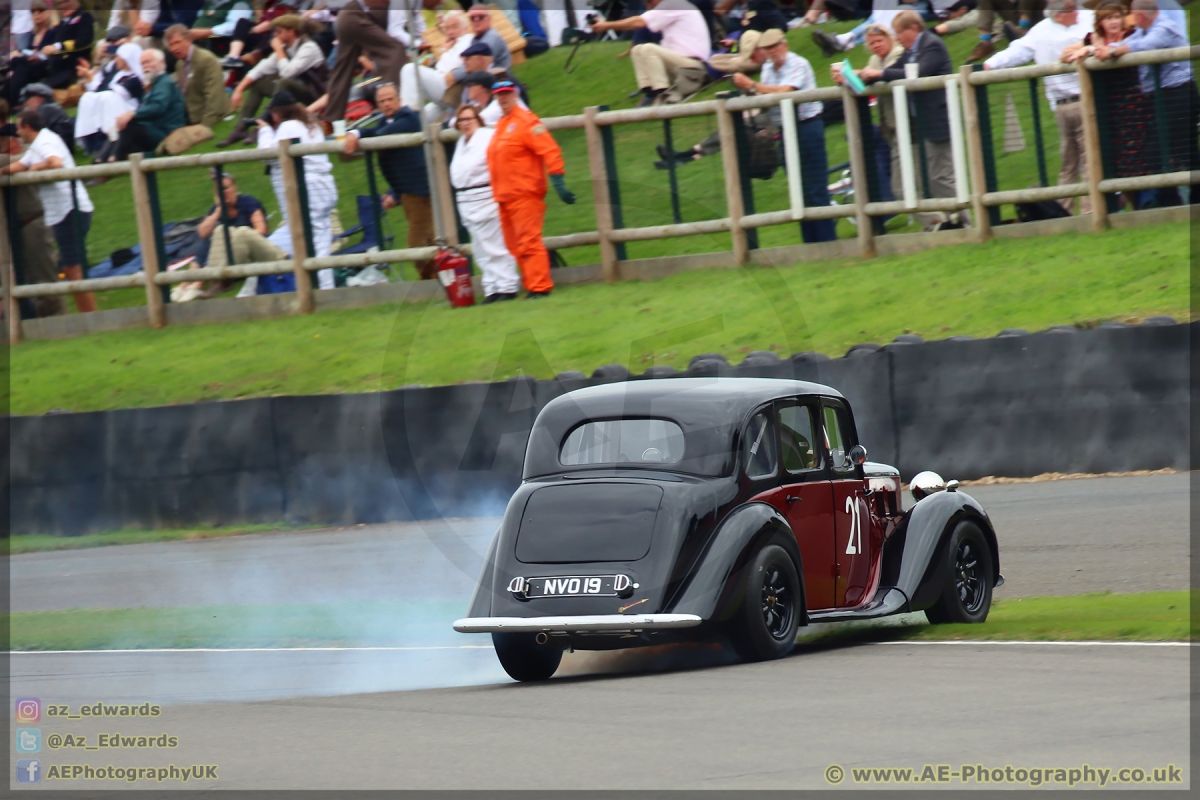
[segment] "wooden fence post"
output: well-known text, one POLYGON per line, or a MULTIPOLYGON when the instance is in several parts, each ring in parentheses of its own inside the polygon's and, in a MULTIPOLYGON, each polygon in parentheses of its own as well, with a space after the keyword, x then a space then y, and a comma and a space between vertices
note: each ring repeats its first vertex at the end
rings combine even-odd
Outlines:
POLYGON ((1098 232, 1106 230, 1109 226, 1108 211, 1104 195, 1099 188, 1099 184, 1103 177, 1103 159, 1100 142, 1094 83, 1091 73, 1085 65, 1084 60, 1080 60, 1077 64, 1080 92, 1081 113, 1084 131, 1085 158, 1088 178, 1087 180, 1092 209, 1092 229, 1098 232))
POLYGON ((166 324, 165 307, 162 296, 162 289, 156 284, 154 279, 160 271, 159 256, 153 212, 147 178, 143 169, 144 153, 134 153, 129 156, 131 182, 143 268, 144 281, 147 299, 147 311, 151 328, 163 328, 166 324))
MULTIPOLYGON (((5 192, 0 191, 0 280, 2 284, 4 312, 6 316, 8 340, 10 345, 20 344, 21 340, 21 327, 18 303, 13 295, 13 289, 15 285, 15 276, 10 235, 8 228, 8 213, 5 200, 5 192)), ((10 232, 17 236, 21 235, 20 229, 10 232)))
POLYGON ((970 191, 974 225, 977 232, 977 241, 983 242, 993 238, 991 219, 983 202, 983 195, 987 188, 985 161, 977 95, 970 79, 974 71, 970 64, 960 68, 960 79, 970 177, 970 191))
POLYGON ((747 263, 749 250, 746 232, 741 223, 744 212, 736 139, 731 116, 725 98, 718 98, 716 112, 723 167, 727 210, 730 221, 730 231, 735 266, 741 266, 747 263))
POLYGON ((314 299, 310 274, 303 266, 308 255, 303 220, 296 166, 290 151, 291 141, 283 140, 278 143, 280 168, 287 201, 286 217, 292 241, 296 290, 296 312, 302 314, 312 313, 314 309, 314 299))
POLYGON ((600 238, 599 246, 603 278, 607 282, 615 282, 618 278, 616 245, 610 240, 613 229, 613 218, 605 153, 600 129, 595 120, 599 108, 595 106, 584 108, 584 124, 597 230, 600 238))
POLYGON ((842 96, 852 182, 855 188, 854 192, 857 228, 857 236, 860 247, 860 257, 871 258, 876 255, 872 219, 866 212, 865 208, 868 201, 868 181, 861 123, 857 96, 848 87, 843 87, 842 96))
POLYGON ((441 126, 437 124, 428 125, 427 134, 431 142, 430 153, 436 187, 431 199, 436 201, 435 213, 440 217, 443 235, 449 245, 459 245, 458 230, 458 221, 455 212, 455 197, 451 183, 445 145, 439 138, 441 126))

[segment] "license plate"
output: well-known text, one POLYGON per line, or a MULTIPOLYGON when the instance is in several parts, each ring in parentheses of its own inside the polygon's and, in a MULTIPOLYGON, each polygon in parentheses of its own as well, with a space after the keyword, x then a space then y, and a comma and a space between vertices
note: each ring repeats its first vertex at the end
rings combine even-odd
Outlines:
POLYGON ((601 576, 575 576, 528 578, 526 596, 532 598, 545 597, 590 596, 618 596, 618 592, 628 586, 628 577, 623 575, 605 575, 601 576), (625 585, 619 587, 618 579, 625 585))

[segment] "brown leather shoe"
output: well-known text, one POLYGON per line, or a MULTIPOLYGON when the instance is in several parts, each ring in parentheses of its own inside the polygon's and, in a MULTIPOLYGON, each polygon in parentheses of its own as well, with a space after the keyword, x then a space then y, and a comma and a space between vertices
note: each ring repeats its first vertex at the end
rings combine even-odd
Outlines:
POLYGON ((225 148, 241 141, 245 138, 247 131, 246 126, 240 125, 236 125, 226 138, 213 145, 218 148, 225 148))
POLYGON ((991 40, 980 40, 970 54, 964 63, 970 64, 984 60, 992 55, 997 51, 991 40))

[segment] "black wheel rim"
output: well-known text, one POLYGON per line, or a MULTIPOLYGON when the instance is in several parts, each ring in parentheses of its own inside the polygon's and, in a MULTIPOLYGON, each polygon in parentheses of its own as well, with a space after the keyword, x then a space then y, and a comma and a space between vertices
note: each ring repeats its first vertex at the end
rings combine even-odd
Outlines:
POLYGON ((977 614, 983 606, 985 596, 985 584, 980 562, 980 554, 978 546, 970 541, 963 541, 959 545, 956 555, 955 570, 956 589, 963 608, 970 614, 977 614))
POLYGON ((768 566, 764 572, 762 591, 762 612, 764 624, 769 634, 776 640, 783 640, 789 633, 795 613, 795 599, 781 569, 773 566, 768 566))

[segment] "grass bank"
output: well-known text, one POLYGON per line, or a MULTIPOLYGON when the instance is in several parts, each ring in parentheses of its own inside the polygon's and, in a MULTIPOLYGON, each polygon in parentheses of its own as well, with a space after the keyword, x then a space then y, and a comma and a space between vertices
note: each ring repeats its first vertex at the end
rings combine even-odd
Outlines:
POLYGON ((410 384, 438 385, 503 379, 521 373, 545 379, 565 370, 589 371, 606 363, 621 363, 637 373, 656 363, 683 368, 693 354, 718 351, 735 363, 751 350, 772 350, 782 354, 814 350, 838 357, 857 341, 889 342, 899 333, 914 332, 933 340, 954 335, 991 336, 1010 326, 1038 330, 1056 324, 1092 325, 1102 320, 1141 318, 1159 313, 1188 318, 1190 231, 1186 222, 1152 227, 946 247, 906 256, 815 262, 780 268, 758 267, 693 271, 658 281, 563 286, 549 299, 453 310, 444 303, 390 305, 252 322, 128 330, 59 341, 31 341, 11 350, 11 411, 18 415, 39 414, 54 409, 84 411, 276 395, 379 391, 410 384))
POLYGON ((284 523, 246 525, 223 527, 152 530, 125 530, 87 534, 78 536, 62 536, 38 534, 14 535, 7 539, 7 552, 12 555, 63 550, 87 549, 97 547, 173 541, 205 539, 263 533, 275 533, 315 529, 319 526, 290 526, 284 523))
MULTIPOLYGON (((236 647, 357 646, 412 646, 465 643, 470 640, 454 634, 449 625, 465 611, 462 600, 434 600, 418 603, 345 603, 248 606, 231 605, 175 608, 91 609, 15 613, 10 616, 12 650, 59 650, 236 647)), ((845 642, 902 639, 1181 641, 1190 638, 1188 591, 1133 594, 1097 594, 1063 597, 1030 597, 996 600, 986 623, 979 625, 852 626, 802 639, 806 642, 845 642)))

